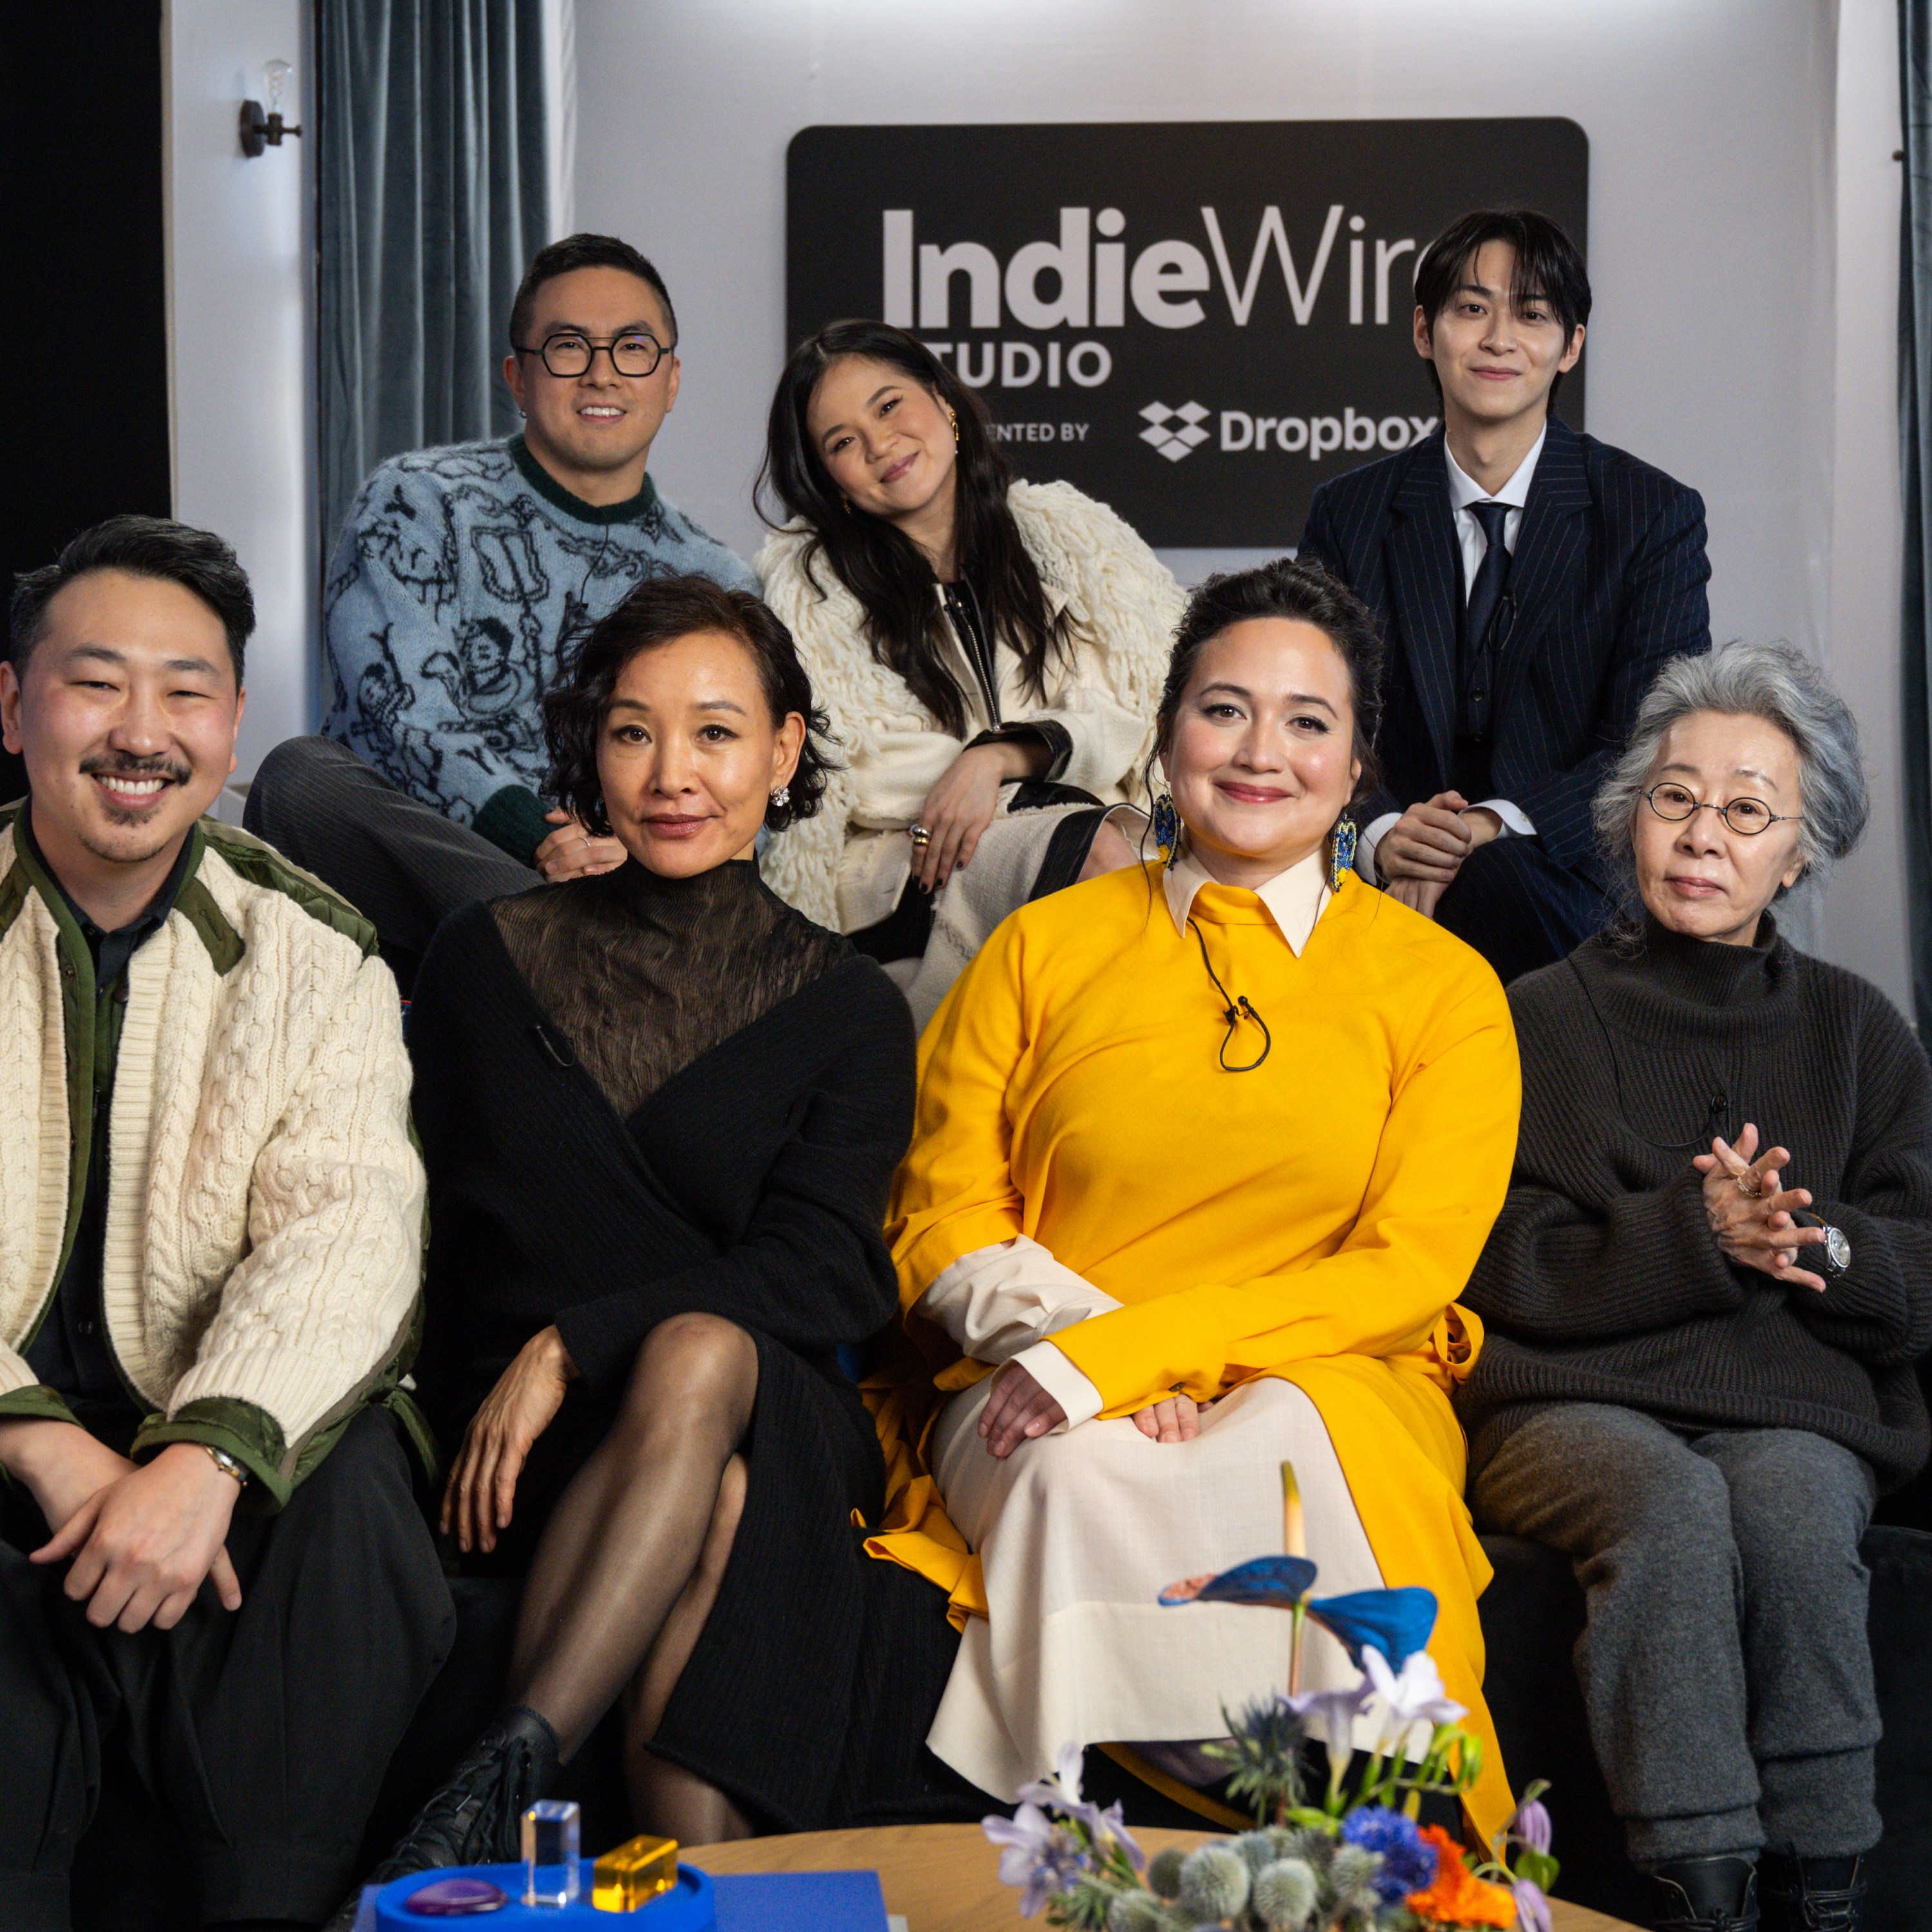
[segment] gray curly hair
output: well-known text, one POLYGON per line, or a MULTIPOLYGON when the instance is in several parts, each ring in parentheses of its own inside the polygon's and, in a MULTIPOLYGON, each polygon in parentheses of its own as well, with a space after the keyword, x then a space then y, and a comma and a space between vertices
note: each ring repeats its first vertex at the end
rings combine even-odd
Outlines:
POLYGON ((1592 813, 1599 843, 1628 894, 1634 890, 1633 826, 1664 737, 1673 724, 1700 711, 1754 717, 1778 727, 1798 750, 1800 776, 1799 852, 1808 875, 1818 874, 1854 849, 1866 827, 1869 806, 1856 719, 1815 663, 1790 643, 1732 640, 1705 655, 1679 656, 1666 664, 1642 701, 1627 749, 1595 796, 1592 813))

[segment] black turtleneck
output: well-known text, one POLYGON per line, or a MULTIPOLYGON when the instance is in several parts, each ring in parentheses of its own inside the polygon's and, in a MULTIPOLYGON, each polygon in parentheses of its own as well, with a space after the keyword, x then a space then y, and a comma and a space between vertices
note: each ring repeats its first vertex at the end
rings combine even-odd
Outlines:
POLYGON ((1522 1060, 1525 1099, 1510 1196, 1462 1298, 1489 1326, 1484 1352, 1458 1400, 1478 1468, 1535 1408, 1553 1400, 1588 1400, 1634 1407, 1690 1426, 1789 1426, 1825 1435, 1868 1460, 1888 1486, 1906 1479, 1926 1460, 1929 1432, 1912 1363, 1932 1342, 1932 1075, 1916 1038, 1882 994, 1858 976, 1795 951, 1766 915, 1756 944, 1738 946, 1689 939, 1648 921, 1640 933, 1602 935, 1509 988, 1522 1060), (1850 1238, 1852 1265, 1822 1294, 1728 1262, 1709 1231, 1694 1156, 1749 1122, 1792 1153, 1784 1184, 1811 1190, 1814 1211, 1850 1238))
POLYGON ((722 1314, 826 1366, 838 1346, 874 1334, 896 1306, 896 1284, 882 1232, 887 1188, 910 1133, 914 1042, 905 1002, 878 965, 775 897, 750 863, 733 862, 688 880, 665 880, 637 866, 464 909, 444 921, 424 959, 412 1004, 412 1105, 430 1178, 428 1334, 417 1371, 439 1427, 450 1442, 512 1357, 545 1325, 556 1324, 589 1390, 621 1389, 639 1345, 656 1322, 685 1310, 722 1314))

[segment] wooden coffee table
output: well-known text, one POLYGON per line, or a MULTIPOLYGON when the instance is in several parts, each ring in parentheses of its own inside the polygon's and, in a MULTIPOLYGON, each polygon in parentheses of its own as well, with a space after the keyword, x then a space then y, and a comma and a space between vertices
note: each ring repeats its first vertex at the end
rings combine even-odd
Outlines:
MULTIPOLYGON (((712 1874, 868 1869, 878 1871, 887 1912, 904 1916, 908 1932, 1018 1932, 1018 1894, 998 1881, 998 1852, 975 1825, 941 1825, 828 1832, 763 1838, 682 1850, 682 1859, 712 1874)), ((1556 1932, 1634 1932, 1625 1923, 1558 1899, 1552 1902, 1556 1932)), ((1184 1831, 1142 1829, 1134 1837, 1150 1855, 1171 1845, 1191 1848, 1215 1834, 1184 1831)))

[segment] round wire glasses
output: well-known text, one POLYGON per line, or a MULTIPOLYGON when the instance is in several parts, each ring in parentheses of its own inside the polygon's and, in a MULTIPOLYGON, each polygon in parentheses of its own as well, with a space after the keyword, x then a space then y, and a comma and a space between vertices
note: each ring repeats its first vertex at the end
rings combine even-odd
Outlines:
POLYGON ((1796 820, 1801 814, 1777 814, 1763 800, 1748 796, 1733 799, 1720 806, 1699 800, 1682 784, 1665 782, 1654 786, 1641 794, 1655 815, 1670 822, 1680 822, 1689 819, 1698 811, 1707 808, 1717 812, 1732 833, 1753 837, 1766 831, 1773 824, 1796 820))

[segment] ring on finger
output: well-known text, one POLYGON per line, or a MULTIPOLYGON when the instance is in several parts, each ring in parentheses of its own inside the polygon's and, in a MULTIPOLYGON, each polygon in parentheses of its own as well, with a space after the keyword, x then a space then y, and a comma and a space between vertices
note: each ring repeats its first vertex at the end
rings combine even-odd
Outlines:
POLYGON ((914 824, 908 827, 908 836, 911 843, 916 848, 923 848, 930 844, 932 836, 930 829, 922 824, 914 824))
POLYGON ((1741 1192, 1748 1198, 1756 1198, 1761 1196, 1762 1190, 1761 1184, 1756 1186, 1747 1185, 1745 1178, 1742 1175, 1734 1177, 1736 1184, 1741 1192))

